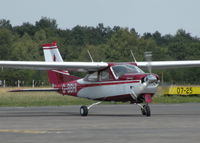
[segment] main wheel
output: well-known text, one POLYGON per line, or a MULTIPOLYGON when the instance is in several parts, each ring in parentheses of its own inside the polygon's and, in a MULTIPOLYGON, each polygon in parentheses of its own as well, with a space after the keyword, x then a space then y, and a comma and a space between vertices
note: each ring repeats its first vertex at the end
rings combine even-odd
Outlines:
POLYGON ((80 115, 83 116, 87 116, 88 114, 88 110, 87 106, 81 106, 80 109, 80 115))

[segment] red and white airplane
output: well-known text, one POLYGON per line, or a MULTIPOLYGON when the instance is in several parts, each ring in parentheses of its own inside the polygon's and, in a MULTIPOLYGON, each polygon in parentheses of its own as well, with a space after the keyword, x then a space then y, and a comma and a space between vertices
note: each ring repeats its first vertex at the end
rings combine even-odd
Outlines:
POLYGON ((81 106, 80 111, 81 116, 87 116, 89 109, 93 106, 98 104, 102 101, 118 101, 134 103, 140 106, 143 115, 150 116, 151 114, 150 108, 148 104, 152 102, 152 98, 156 91, 160 80, 158 75, 150 73, 146 73, 139 68, 148 67, 150 66, 154 68, 168 68, 191 67, 200 67, 200 61, 165 61, 139 62, 117 63, 93 62, 64 62, 59 52, 56 42, 48 44, 42 44, 44 54, 45 62, 41 61, 0 61, 0 65, 1 67, 21 69, 48 70, 48 75, 49 81, 53 86, 53 88, 47 89, 30 89, 14 90, 15 92, 20 91, 56 91, 63 95, 67 95, 101 101, 88 106, 81 106), (72 75, 70 75, 70 71, 87 72, 88 74, 84 78, 80 78, 72 75))

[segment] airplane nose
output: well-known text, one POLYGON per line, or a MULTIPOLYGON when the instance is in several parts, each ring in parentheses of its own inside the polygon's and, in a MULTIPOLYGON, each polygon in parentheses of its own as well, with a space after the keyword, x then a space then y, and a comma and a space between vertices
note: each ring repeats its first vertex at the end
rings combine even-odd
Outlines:
POLYGON ((159 81, 155 75, 151 74, 150 74, 146 76, 143 81, 145 85, 146 84, 147 85, 156 83, 157 85, 159 81))
POLYGON ((157 77, 151 74, 149 75, 147 75, 144 79, 145 83, 147 80, 148 82, 152 82, 157 81, 157 77))

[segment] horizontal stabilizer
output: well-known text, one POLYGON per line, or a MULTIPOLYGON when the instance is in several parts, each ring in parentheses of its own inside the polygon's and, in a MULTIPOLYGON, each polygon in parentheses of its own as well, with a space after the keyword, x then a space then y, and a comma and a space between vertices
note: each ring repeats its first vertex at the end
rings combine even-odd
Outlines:
POLYGON ((54 92, 59 91, 59 88, 39 88, 41 89, 35 88, 31 88, 33 89, 21 89, 11 90, 8 92, 52 92, 53 91, 54 92))

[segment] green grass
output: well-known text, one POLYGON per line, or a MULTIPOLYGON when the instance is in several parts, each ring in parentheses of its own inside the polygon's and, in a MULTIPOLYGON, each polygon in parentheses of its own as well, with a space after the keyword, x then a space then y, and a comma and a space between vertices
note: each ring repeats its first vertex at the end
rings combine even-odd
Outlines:
MULTIPOLYGON (((79 98, 70 96, 63 96, 55 92, 18 92, 12 93, 14 92, 7 92, 13 88, 0 88, 0 107, 16 106, 20 106, 24 107, 29 106, 55 106, 74 105, 88 105, 93 103, 96 101, 88 100, 83 98, 79 98)), ((153 103, 157 104, 158 103, 196 103, 196 102, 200 103, 200 97, 190 96, 186 97, 178 96, 171 96, 155 95, 153 99, 153 103)), ((111 102, 103 102, 103 104, 114 104, 111 102)), ((122 104, 120 103, 114 103, 117 104, 122 104)))
POLYGON ((53 106, 72 105, 79 105, 90 104, 94 102, 94 101, 89 100, 81 98, 78 98, 70 96, 63 96, 55 92, 14 92, 7 92, 12 89, 10 88, 0 88, 0 104, 1 108, 3 106, 53 106))
POLYGON ((200 103, 200 96, 194 96, 190 95, 186 96, 180 96, 176 95, 172 96, 165 96, 163 95, 165 90, 166 90, 166 87, 164 87, 160 86, 158 89, 157 93, 156 94, 153 99, 153 103, 157 104, 160 103, 166 103, 166 104, 170 103, 168 104, 173 103, 200 103))
POLYGON ((158 96, 154 96, 153 101, 153 103, 157 103, 155 104, 160 103, 200 103, 200 96, 179 96, 173 95, 175 96, 170 96, 156 95, 158 96))

